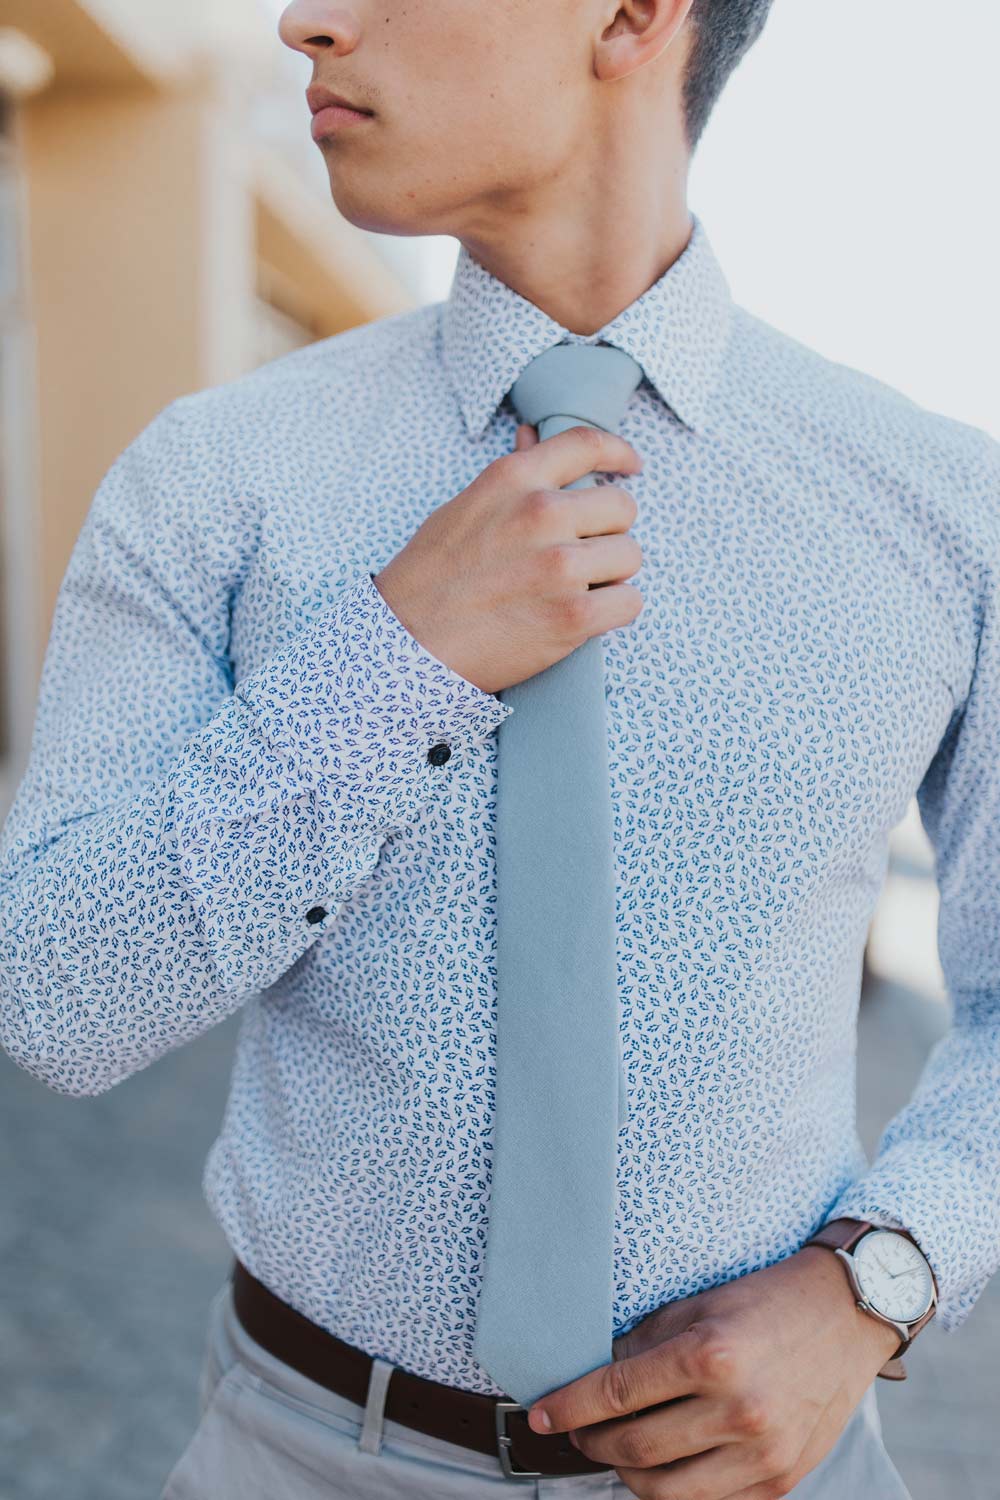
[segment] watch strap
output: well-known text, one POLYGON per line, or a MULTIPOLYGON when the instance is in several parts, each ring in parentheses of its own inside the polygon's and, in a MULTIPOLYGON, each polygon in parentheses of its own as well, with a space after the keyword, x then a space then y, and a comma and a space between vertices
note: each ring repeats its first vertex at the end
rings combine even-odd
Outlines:
POLYGON ((806 1243, 819 1243, 834 1249, 843 1249, 849 1252, 860 1238, 873 1227, 871 1223, 850 1218, 839 1218, 830 1221, 821 1227, 806 1243))

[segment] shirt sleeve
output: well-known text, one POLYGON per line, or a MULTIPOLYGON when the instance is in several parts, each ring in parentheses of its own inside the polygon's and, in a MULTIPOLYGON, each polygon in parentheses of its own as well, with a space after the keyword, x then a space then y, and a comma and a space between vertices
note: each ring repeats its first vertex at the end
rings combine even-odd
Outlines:
POLYGON ((93 498, 60 587, 43 666, 28 764, 0 833, 0 1041, 16 1062, 55 1090, 72 1095, 98 1094, 215 1023, 275 980, 330 930, 344 901, 372 873, 387 833, 415 822, 468 754, 513 710, 427 652, 390 609, 367 570, 342 583, 333 603, 246 676, 235 682, 228 653, 234 581, 207 525, 207 499, 196 509, 179 476, 183 458, 180 399, 146 427, 107 471, 93 498))
POLYGON ((949 1028, 931 1050, 910 1101, 886 1126, 869 1171, 844 1190, 825 1217, 846 1216, 909 1230, 933 1266, 939 1297, 937 1320, 946 1332, 960 1327, 1000 1262, 1000 582, 1000 569, 990 567, 984 604, 979 610, 976 656, 968 695, 958 706, 916 793, 923 823, 934 849, 939 896, 938 947, 949 998, 949 1028))

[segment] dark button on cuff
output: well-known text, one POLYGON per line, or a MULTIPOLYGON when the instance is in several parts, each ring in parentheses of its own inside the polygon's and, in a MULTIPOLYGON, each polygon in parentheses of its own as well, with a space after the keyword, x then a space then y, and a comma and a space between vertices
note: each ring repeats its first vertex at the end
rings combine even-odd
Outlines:
POLYGON ((445 763, 450 757, 452 752, 450 746, 443 742, 434 745, 427 751, 427 759, 433 765, 440 765, 445 763))
POLYGON ((315 924, 323 920, 328 914, 327 910, 321 906, 317 905, 310 909, 306 914, 306 920, 311 924, 315 924))

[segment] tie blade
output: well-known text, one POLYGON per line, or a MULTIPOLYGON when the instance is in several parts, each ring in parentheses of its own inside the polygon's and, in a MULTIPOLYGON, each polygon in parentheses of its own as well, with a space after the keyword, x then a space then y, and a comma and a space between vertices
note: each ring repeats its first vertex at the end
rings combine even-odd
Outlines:
POLYGON ((623 1090, 617 996, 614 858, 605 717, 593 711, 595 688, 603 698, 603 647, 597 636, 547 670, 556 679, 543 701, 550 714, 520 713, 546 686, 535 677, 504 692, 515 709, 500 728, 509 734, 501 759, 497 803, 497 1091, 488 1241, 475 1342, 476 1357, 494 1381, 522 1404, 610 1360, 617 1141, 623 1090), (552 778, 537 774, 541 764, 557 772, 552 778))

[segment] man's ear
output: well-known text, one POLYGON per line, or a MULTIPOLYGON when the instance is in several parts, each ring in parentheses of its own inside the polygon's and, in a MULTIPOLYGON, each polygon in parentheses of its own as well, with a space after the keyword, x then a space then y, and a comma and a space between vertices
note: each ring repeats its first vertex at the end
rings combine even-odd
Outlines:
POLYGON ((659 57, 676 39, 684 26, 694 0, 609 0, 608 10, 612 12, 594 46, 594 75, 603 80, 622 78, 659 57))

